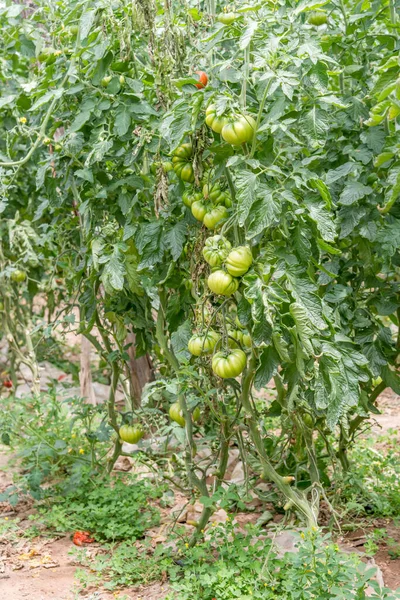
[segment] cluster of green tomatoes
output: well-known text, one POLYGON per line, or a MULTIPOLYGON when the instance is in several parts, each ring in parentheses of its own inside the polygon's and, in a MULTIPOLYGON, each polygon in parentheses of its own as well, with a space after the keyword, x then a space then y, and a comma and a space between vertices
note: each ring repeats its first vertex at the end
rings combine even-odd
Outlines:
MULTIPOLYGON (((242 326, 236 316, 235 323, 238 329, 227 329, 225 339, 227 348, 216 351, 223 341, 223 337, 208 325, 206 331, 194 334, 190 339, 188 345, 189 352, 196 357, 213 354, 211 367, 214 373, 221 378, 234 378, 241 374, 247 363, 246 353, 243 348, 251 348, 251 336, 243 330, 242 326)), ((246 246, 232 247, 231 243, 223 235, 216 235, 207 239, 203 251, 203 257, 212 269, 207 281, 208 288, 216 295, 227 297, 232 295, 238 290, 240 279, 249 269, 253 260, 251 250, 246 246)))

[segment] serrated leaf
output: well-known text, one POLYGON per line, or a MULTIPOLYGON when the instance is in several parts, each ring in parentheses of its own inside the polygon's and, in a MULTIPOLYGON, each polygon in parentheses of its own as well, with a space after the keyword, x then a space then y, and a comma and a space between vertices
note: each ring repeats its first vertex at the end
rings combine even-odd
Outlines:
POLYGON ((330 254, 336 255, 340 255, 342 254, 341 250, 332 246, 325 241, 319 238, 318 237, 317 242, 317 243, 321 250, 330 254))
POLYGON ((95 20, 97 9, 91 9, 82 13, 80 20, 80 35, 81 41, 85 40, 88 36, 95 20))
POLYGON ((191 325, 189 321, 185 321, 171 336, 171 345, 173 350, 176 357, 180 363, 188 362, 191 356, 188 350, 188 344, 189 340, 192 335, 192 330, 191 325))
POLYGON ((106 292, 111 293, 115 291, 122 291, 124 283, 125 268, 122 262, 119 248, 116 246, 109 260, 106 264, 104 268, 103 272, 101 276, 101 281, 103 282, 106 292))
POLYGON ((122 136, 126 134, 129 129, 131 121, 131 117, 128 110, 125 106, 120 106, 116 115, 114 125, 114 130, 118 136, 122 136))
POLYGON ((184 244, 186 240, 187 225, 184 221, 180 221, 173 226, 166 234, 165 239, 165 245, 171 252, 173 260, 176 261, 181 256, 184 244))
POLYGON ((304 134, 320 144, 324 144, 329 130, 329 121, 325 112, 314 106, 309 112, 305 114, 300 123, 304 134))
POLYGON ((258 367, 255 375, 254 384, 255 388, 259 390, 267 386, 272 377, 278 372, 279 362, 279 357, 275 349, 271 346, 262 351, 260 358, 258 367))
POLYGON ((326 241, 334 241, 337 234, 335 224, 333 220, 333 215, 325 208, 323 204, 310 201, 305 201, 305 204, 309 212, 309 216, 315 223, 322 237, 326 241))
POLYGON ((262 198, 259 194, 257 200, 253 205, 249 217, 249 222, 246 235, 246 239, 250 240, 268 228, 278 223, 282 208, 282 202, 279 202, 268 189, 265 189, 262 198))
POLYGON ((319 297, 316 292, 316 286, 308 279, 293 270, 288 270, 286 274, 287 276, 288 287, 299 306, 303 307, 311 326, 322 330, 328 328, 323 318, 321 299, 319 297))
POLYGON ((326 184, 329 185, 345 177, 352 172, 356 170, 357 166, 354 162, 347 162, 333 170, 328 171, 326 174, 326 184))
POLYGON ((258 27, 258 21, 250 20, 240 39, 239 40, 239 47, 243 50, 248 47, 258 27))
POLYGON ((91 112, 89 111, 79 112, 78 114, 75 118, 71 125, 69 130, 72 132, 80 131, 78 130, 89 120, 91 116, 91 112))
POLYGON ((258 179, 256 175, 250 171, 240 171, 235 179, 238 225, 243 226, 249 214, 251 208, 256 199, 256 195, 258 184, 258 179))
POLYGON ((317 189, 320 194, 326 205, 326 208, 331 209, 332 207, 332 199, 331 194, 328 188, 324 182, 320 179, 318 178, 314 178, 309 181, 314 189, 317 189))
POLYGON ((371 187, 363 185, 363 184, 357 181, 350 181, 346 186, 340 195, 339 201, 343 205, 350 205, 365 197, 373 191, 371 187))

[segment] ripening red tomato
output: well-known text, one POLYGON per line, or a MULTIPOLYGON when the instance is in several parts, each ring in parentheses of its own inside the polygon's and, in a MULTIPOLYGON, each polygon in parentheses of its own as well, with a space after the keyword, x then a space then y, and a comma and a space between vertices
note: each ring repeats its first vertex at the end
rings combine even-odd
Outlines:
POLYGON ((10 389, 14 386, 13 385, 11 380, 4 380, 3 382, 3 386, 9 389, 10 389))
POLYGON ((195 85, 197 89, 201 89, 205 87, 206 86, 208 82, 208 78, 207 74, 203 71, 196 71, 195 74, 197 74, 199 77, 199 82, 196 84, 195 85))
POLYGON ((90 533, 85 531, 76 531, 73 536, 73 543, 78 546, 82 546, 85 543, 92 543, 96 540, 90 537, 90 533))

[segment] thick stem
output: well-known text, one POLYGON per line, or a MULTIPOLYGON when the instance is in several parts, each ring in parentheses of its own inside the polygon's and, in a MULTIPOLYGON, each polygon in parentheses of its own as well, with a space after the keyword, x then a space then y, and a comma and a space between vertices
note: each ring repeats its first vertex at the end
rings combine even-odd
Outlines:
POLYGON ((247 371, 242 380, 242 390, 241 399, 248 423, 251 438, 254 444, 262 466, 262 478, 271 480, 277 487, 280 491, 302 515, 306 520, 308 526, 317 526, 317 518, 313 511, 311 506, 302 493, 290 487, 276 471, 268 459, 260 432, 258 420, 254 412, 250 399, 250 392, 256 369, 256 360, 253 353, 247 371))

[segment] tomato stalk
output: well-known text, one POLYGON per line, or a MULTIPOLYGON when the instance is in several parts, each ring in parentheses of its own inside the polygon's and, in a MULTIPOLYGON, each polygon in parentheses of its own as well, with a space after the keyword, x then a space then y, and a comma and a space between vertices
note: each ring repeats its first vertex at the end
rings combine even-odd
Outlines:
POLYGON ((246 106, 247 98, 247 83, 249 76, 250 51, 250 42, 245 49, 244 54, 244 75, 242 85, 240 100, 241 107, 245 110, 246 106))
POLYGON ((247 417, 249 425, 249 432, 259 457, 262 467, 262 477, 271 480, 288 500, 293 504, 306 520, 308 526, 317 526, 317 517, 308 501, 302 493, 290 487, 278 473, 269 461, 259 429, 259 420, 256 415, 250 399, 250 394, 256 370, 256 358, 253 351, 247 371, 242 380, 242 386, 241 401, 247 417))
POLYGON ((267 83, 260 103, 259 110, 257 115, 256 124, 254 131, 254 134, 249 158, 252 158, 255 153, 257 141, 257 132, 261 121, 262 115, 266 101, 272 81, 270 78, 267 83))

